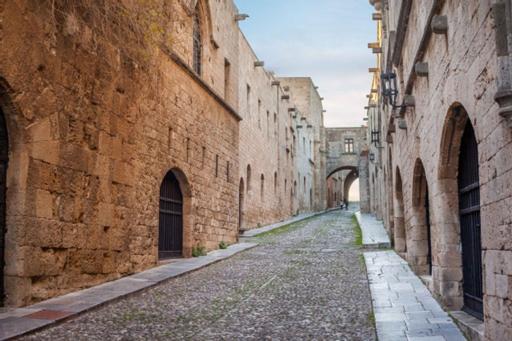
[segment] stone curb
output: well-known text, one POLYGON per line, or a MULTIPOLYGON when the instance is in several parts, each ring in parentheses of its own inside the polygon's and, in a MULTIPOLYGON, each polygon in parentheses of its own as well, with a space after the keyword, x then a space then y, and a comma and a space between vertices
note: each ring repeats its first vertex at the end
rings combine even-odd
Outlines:
POLYGON ((86 312, 158 285, 170 280, 200 269, 231 257, 239 253, 257 247, 258 243, 240 243, 229 246, 226 250, 217 250, 210 252, 204 257, 181 259, 129 276, 93 287, 50 299, 27 307, 11 309, 4 311, 0 310, 0 340, 12 339, 62 322, 76 317, 86 312))
POLYGON ((391 245, 389 237, 385 229, 383 224, 372 216, 368 214, 362 214, 359 210, 355 215, 362 232, 363 242, 362 249, 387 249, 391 248, 391 245))
POLYGON ((340 208, 335 208, 317 212, 305 214, 302 214, 290 219, 280 222, 268 225, 258 228, 244 231, 240 236, 242 238, 247 238, 256 236, 290 224, 302 221, 303 220, 321 215, 322 215, 335 210, 337 210, 340 208))

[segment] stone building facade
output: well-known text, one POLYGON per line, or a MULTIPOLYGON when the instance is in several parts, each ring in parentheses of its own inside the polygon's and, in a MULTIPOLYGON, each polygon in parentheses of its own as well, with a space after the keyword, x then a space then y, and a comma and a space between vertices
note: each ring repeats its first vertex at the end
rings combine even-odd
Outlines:
POLYGON ((488 340, 512 340, 512 222, 510 213, 512 206, 512 132, 510 123, 512 96, 512 8, 510 0, 486 1, 471 0, 421 1, 402 0, 398 1, 370 0, 376 9, 373 19, 378 21, 378 40, 369 46, 378 57, 368 105, 370 154, 368 171, 370 177, 371 211, 383 220, 394 242, 394 247, 425 280, 433 292, 448 309, 462 310, 482 320, 485 326, 484 338, 488 340))
MULTIPOLYGON (((0 213, 1 296, 3 305, 20 306, 124 276, 157 265, 160 259, 170 256, 190 256, 194 248, 216 249, 221 241, 232 243, 237 242, 240 225, 240 183, 249 162, 253 168, 253 190, 241 211, 247 210, 248 227, 283 219, 296 212, 323 208, 311 206, 310 195, 292 192, 299 155, 311 155, 295 149, 291 143, 300 121, 288 115, 292 106, 275 77, 254 64, 255 57, 238 27, 238 11, 232 1, 182 0, 150 0, 142 2, 34 1, 0 1, 0 118, 0 213), (250 111, 244 111, 247 85, 252 89, 250 111), (293 159, 287 162, 287 154, 294 152, 293 159)), ((315 168, 308 159, 306 187, 316 195, 315 168)), ((314 131, 321 132, 323 123, 318 119, 314 131)))
POLYGON ((339 206, 342 202, 349 201, 349 191, 351 186, 357 178, 360 182, 360 203, 363 213, 368 211, 367 204, 369 196, 367 189, 368 180, 365 161, 368 149, 367 136, 367 127, 364 126, 360 127, 346 127, 326 128, 326 144, 327 148, 326 167, 328 208, 339 206))

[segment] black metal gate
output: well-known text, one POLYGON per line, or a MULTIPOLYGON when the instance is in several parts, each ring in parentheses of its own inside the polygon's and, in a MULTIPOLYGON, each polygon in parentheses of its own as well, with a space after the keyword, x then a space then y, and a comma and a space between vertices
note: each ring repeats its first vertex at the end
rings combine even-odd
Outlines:
POLYGON ((431 232, 431 227, 430 212, 429 199, 429 195, 428 186, 426 186, 425 203, 425 212, 426 216, 425 217, 426 221, 427 235, 428 249, 427 260, 429 268, 428 270, 430 276, 432 273, 432 253, 431 232))
POLYGON ((463 268, 464 310, 478 318, 483 319, 483 308, 481 244, 480 207, 479 174, 478 149, 477 143, 472 125, 468 121, 462 139, 460 151, 458 179, 459 189, 459 202, 463 268))
POLYGON ((8 138, 4 115, 0 107, 0 270, 0 306, 4 306, 4 298, 5 294, 4 287, 4 278, 5 256, 5 246, 6 224, 6 176, 8 161, 8 138))
POLYGON ((178 181, 171 170, 165 177, 161 185, 160 192, 159 234, 159 258, 163 259, 182 256, 183 236, 183 198, 178 181))

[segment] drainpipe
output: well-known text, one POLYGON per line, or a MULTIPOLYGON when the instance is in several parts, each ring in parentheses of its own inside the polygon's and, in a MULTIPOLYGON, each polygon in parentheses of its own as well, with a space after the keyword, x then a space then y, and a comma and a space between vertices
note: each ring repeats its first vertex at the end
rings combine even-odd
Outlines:
POLYGON ((512 128, 512 0, 497 0, 492 7, 495 21, 496 45, 496 49, 498 65, 497 84, 498 90, 494 97, 499 106, 499 114, 506 119, 510 128, 512 128))

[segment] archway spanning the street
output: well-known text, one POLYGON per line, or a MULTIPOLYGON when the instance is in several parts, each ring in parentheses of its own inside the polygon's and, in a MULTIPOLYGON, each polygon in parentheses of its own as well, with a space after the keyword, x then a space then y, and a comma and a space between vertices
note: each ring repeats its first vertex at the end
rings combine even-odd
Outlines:
MULTIPOLYGON (((358 183, 359 175, 357 167, 351 166, 342 166, 332 171, 327 178, 327 199, 328 207, 336 207, 345 202, 350 202, 350 190, 356 181, 358 189, 358 183)), ((358 195, 355 195, 355 199, 359 200, 358 195)))

